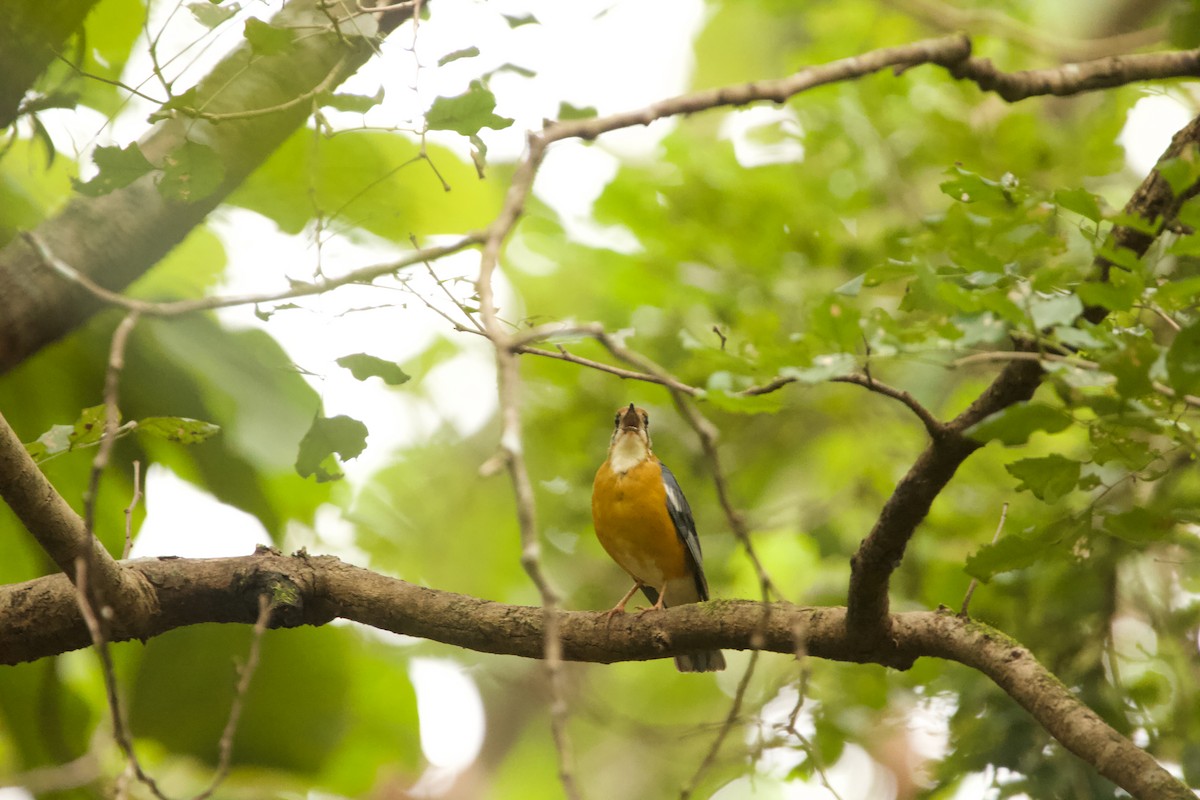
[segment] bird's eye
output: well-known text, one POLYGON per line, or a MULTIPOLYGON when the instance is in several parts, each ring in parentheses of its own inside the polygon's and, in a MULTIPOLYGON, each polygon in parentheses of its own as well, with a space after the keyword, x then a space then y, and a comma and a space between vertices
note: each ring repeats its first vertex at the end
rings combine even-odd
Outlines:
POLYGON ((614 427, 619 427, 620 423, 621 416, 620 412, 615 414, 614 423, 614 427))
POLYGON ((649 423, 649 416, 647 412, 643 412, 642 417, 643 423, 648 429, 649 423))

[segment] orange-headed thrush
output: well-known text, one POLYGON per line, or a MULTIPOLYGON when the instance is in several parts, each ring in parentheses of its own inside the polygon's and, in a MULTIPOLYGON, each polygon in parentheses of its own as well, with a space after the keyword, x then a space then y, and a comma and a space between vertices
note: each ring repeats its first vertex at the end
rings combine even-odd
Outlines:
MULTIPOLYGON (((674 475, 651 451, 647 412, 631 404, 617 412, 607 459, 597 472, 593 488, 592 509, 596 535, 606 551, 636 582, 608 615, 623 613, 627 602, 639 588, 653 605, 651 610, 708 600, 709 592, 702 566, 701 548, 690 507, 674 475)), ((675 665, 680 672, 705 672, 725 669, 725 659, 719 650, 686 653, 675 657, 675 665)))

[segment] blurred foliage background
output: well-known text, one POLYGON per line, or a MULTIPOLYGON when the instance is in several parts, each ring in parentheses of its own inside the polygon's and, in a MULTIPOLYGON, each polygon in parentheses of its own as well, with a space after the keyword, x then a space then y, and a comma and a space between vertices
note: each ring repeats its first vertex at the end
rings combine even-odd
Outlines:
MULTIPOLYGON (((705 395, 698 406, 718 427, 731 490, 771 576, 792 603, 844 605, 850 556, 926 440, 920 422, 897 402, 827 378, 866 368, 946 419, 964 409, 996 373, 1014 332, 1079 355, 1045 362, 1049 375, 1031 403, 986 423, 980 437, 997 440, 971 457, 933 507, 891 584, 894 610, 958 607, 973 576, 972 614, 1017 638, 1108 722, 1200 788, 1200 547, 1194 411, 1177 398, 1200 393, 1196 208, 1143 259, 1122 258, 1109 286, 1085 285, 1108 229, 1144 173, 1130 168, 1122 132, 1138 101, 1170 102, 1185 122, 1199 109, 1195 83, 1171 81, 1010 105, 931 66, 814 89, 783 105, 715 111, 656 125, 650 146, 569 145, 577 159, 599 158, 614 170, 581 223, 549 192, 536 196, 503 257, 504 319, 517 327, 557 320, 595 321, 705 395), (735 393, 783 374, 797 382, 753 399, 735 393), (1099 326, 1076 320, 1091 302, 1114 310, 1099 326)), ((538 602, 523 570, 509 482, 478 470, 496 449, 495 392, 485 343, 424 308, 430 303, 462 325, 472 302, 470 262, 431 266, 459 307, 415 270, 340 307, 330 297, 230 314, 143 321, 134 332, 121 392, 124 418, 176 415, 220 424, 222 434, 190 448, 139 436, 121 440, 98 503, 99 535, 119 553, 134 461, 157 465, 258 520, 272 545, 338 553, 363 566, 416 583, 509 603, 538 602), (328 339, 342 315, 367 321, 331 348, 397 359, 411 381, 375 392, 362 418, 370 432, 406 419, 407 435, 367 444, 370 467, 332 484, 299 477, 293 463, 314 417, 353 405, 334 388, 340 366, 296 330, 328 339), (476 410, 470 425, 440 408, 447 392, 476 410)), ((338 626, 268 633, 221 797, 347 796, 558 797, 541 665, 338 626), (414 663, 434 663, 468 678, 483 705, 482 744, 474 759, 470 718, 413 687, 414 663), (437 723, 462 739, 458 762, 430 761, 437 723)), ((764 655, 731 738, 697 788, 699 796, 786 798, 828 781, 844 797, 978 797, 1107 798, 1118 794, 980 674, 926 658, 909 671, 764 655)), ((251 279, 227 266, 246 243, 250 215, 306 245, 304 263, 266 258, 248 270, 270 285, 402 255, 410 244, 485 226, 499 209, 514 155, 493 149, 481 180, 462 136, 420 138, 402 110, 330 111, 294 137, 130 292, 154 300, 222 293, 251 279)), ((805 66, 964 28, 980 53, 1007 71, 1055 65, 1058 51, 1126 52, 1103 37, 1136 33, 1139 48, 1193 47, 1200 38, 1200 8, 1189 2, 786 2, 707 3, 693 42, 692 89, 785 75, 805 66)), ((590 483, 607 445, 612 408, 633 401, 650 410, 657 454, 676 472, 696 513, 715 597, 758 598, 756 575, 726 526, 700 446, 661 388, 555 360, 524 356, 522 412, 548 573, 570 609, 607 609, 627 586, 591 535, 590 483)), ((146 72, 145 14, 194 26, 160 43, 209 42, 205 24, 239 38, 252 5, 101 0, 40 80, 39 92, 70 110, 28 113, 11 127, 0 162, 0 241, 53 214, 91 173, 89 147, 114 142, 102 120, 120 113, 146 72), (98 134, 64 139, 72 115, 98 134)), ((566 666, 578 777, 590 797, 670 797, 694 774, 727 712, 749 654, 732 652, 726 674, 682 677, 663 662, 566 666)), ((138 746, 168 792, 196 792, 207 779, 250 630, 208 625, 114 648, 138 746)), ((85 651, 0 670, 0 778, 45 798, 102 796, 120 771, 94 655, 85 651), (81 779, 36 771, 84 758, 81 779)), ((108 310, 0 378, 0 409, 27 442, 100 402, 107 345, 120 314, 108 310)), ((467 14, 493 22, 479 56, 459 52, 442 67, 485 82, 505 115, 537 77, 476 63, 556 16, 548 7, 434 2, 420 31, 467 26, 467 14)), ((9 584, 51 573, 54 566, 3 508, 0 579, 9 584)), ((53 484, 78 508, 92 457, 83 449, 44 462, 53 484)), ((575 161, 547 162, 542 179, 571 186, 575 161)), ((373 74, 392 100, 420 77, 373 74)), ((577 356, 611 361, 595 342, 558 341, 577 356)), ((384 44, 385 56, 412 46, 410 27, 384 44)), ((445 52, 423 53, 422 74, 435 73, 445 52)), ((634 4, 596 4, 593 23, 634 4)), ((588 107, 568 86, 556 100, 588 107)), ((165 508, 166 520, 200 512, 165 508)))

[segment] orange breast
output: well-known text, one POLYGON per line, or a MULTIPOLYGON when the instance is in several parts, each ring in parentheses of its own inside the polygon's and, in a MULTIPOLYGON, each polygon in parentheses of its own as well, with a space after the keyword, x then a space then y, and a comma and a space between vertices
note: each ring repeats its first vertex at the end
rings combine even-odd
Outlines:
POLYGON ((594 526, 599 541, 612 558, 637 581, 660 589, 669 581, 685 577, 688 573, 684 549, 667 509, 666 495, 659 465, 652 457, 621 475, 610 470, 606 461, 597 474, 594 482, 592 504, 594 526))

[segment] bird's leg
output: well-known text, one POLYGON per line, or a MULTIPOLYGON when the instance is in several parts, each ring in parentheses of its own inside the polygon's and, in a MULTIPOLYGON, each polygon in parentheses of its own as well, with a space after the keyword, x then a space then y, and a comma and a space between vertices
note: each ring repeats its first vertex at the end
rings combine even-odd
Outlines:
POLYGON ((641 583, 635 582, 633 586, 621 599, 613 608, 606 613, 607 622, 611 622, 612 618, 616 615, 625 613, 625 607, 627 603, 637 590, 641 587, 641 583))
POLYGON ((653 606, 643 609, 638 612, 638 616, 640 617, 651 611, 662 610, 665 608, 665 584, 658 594, 658 599, 653 606))

